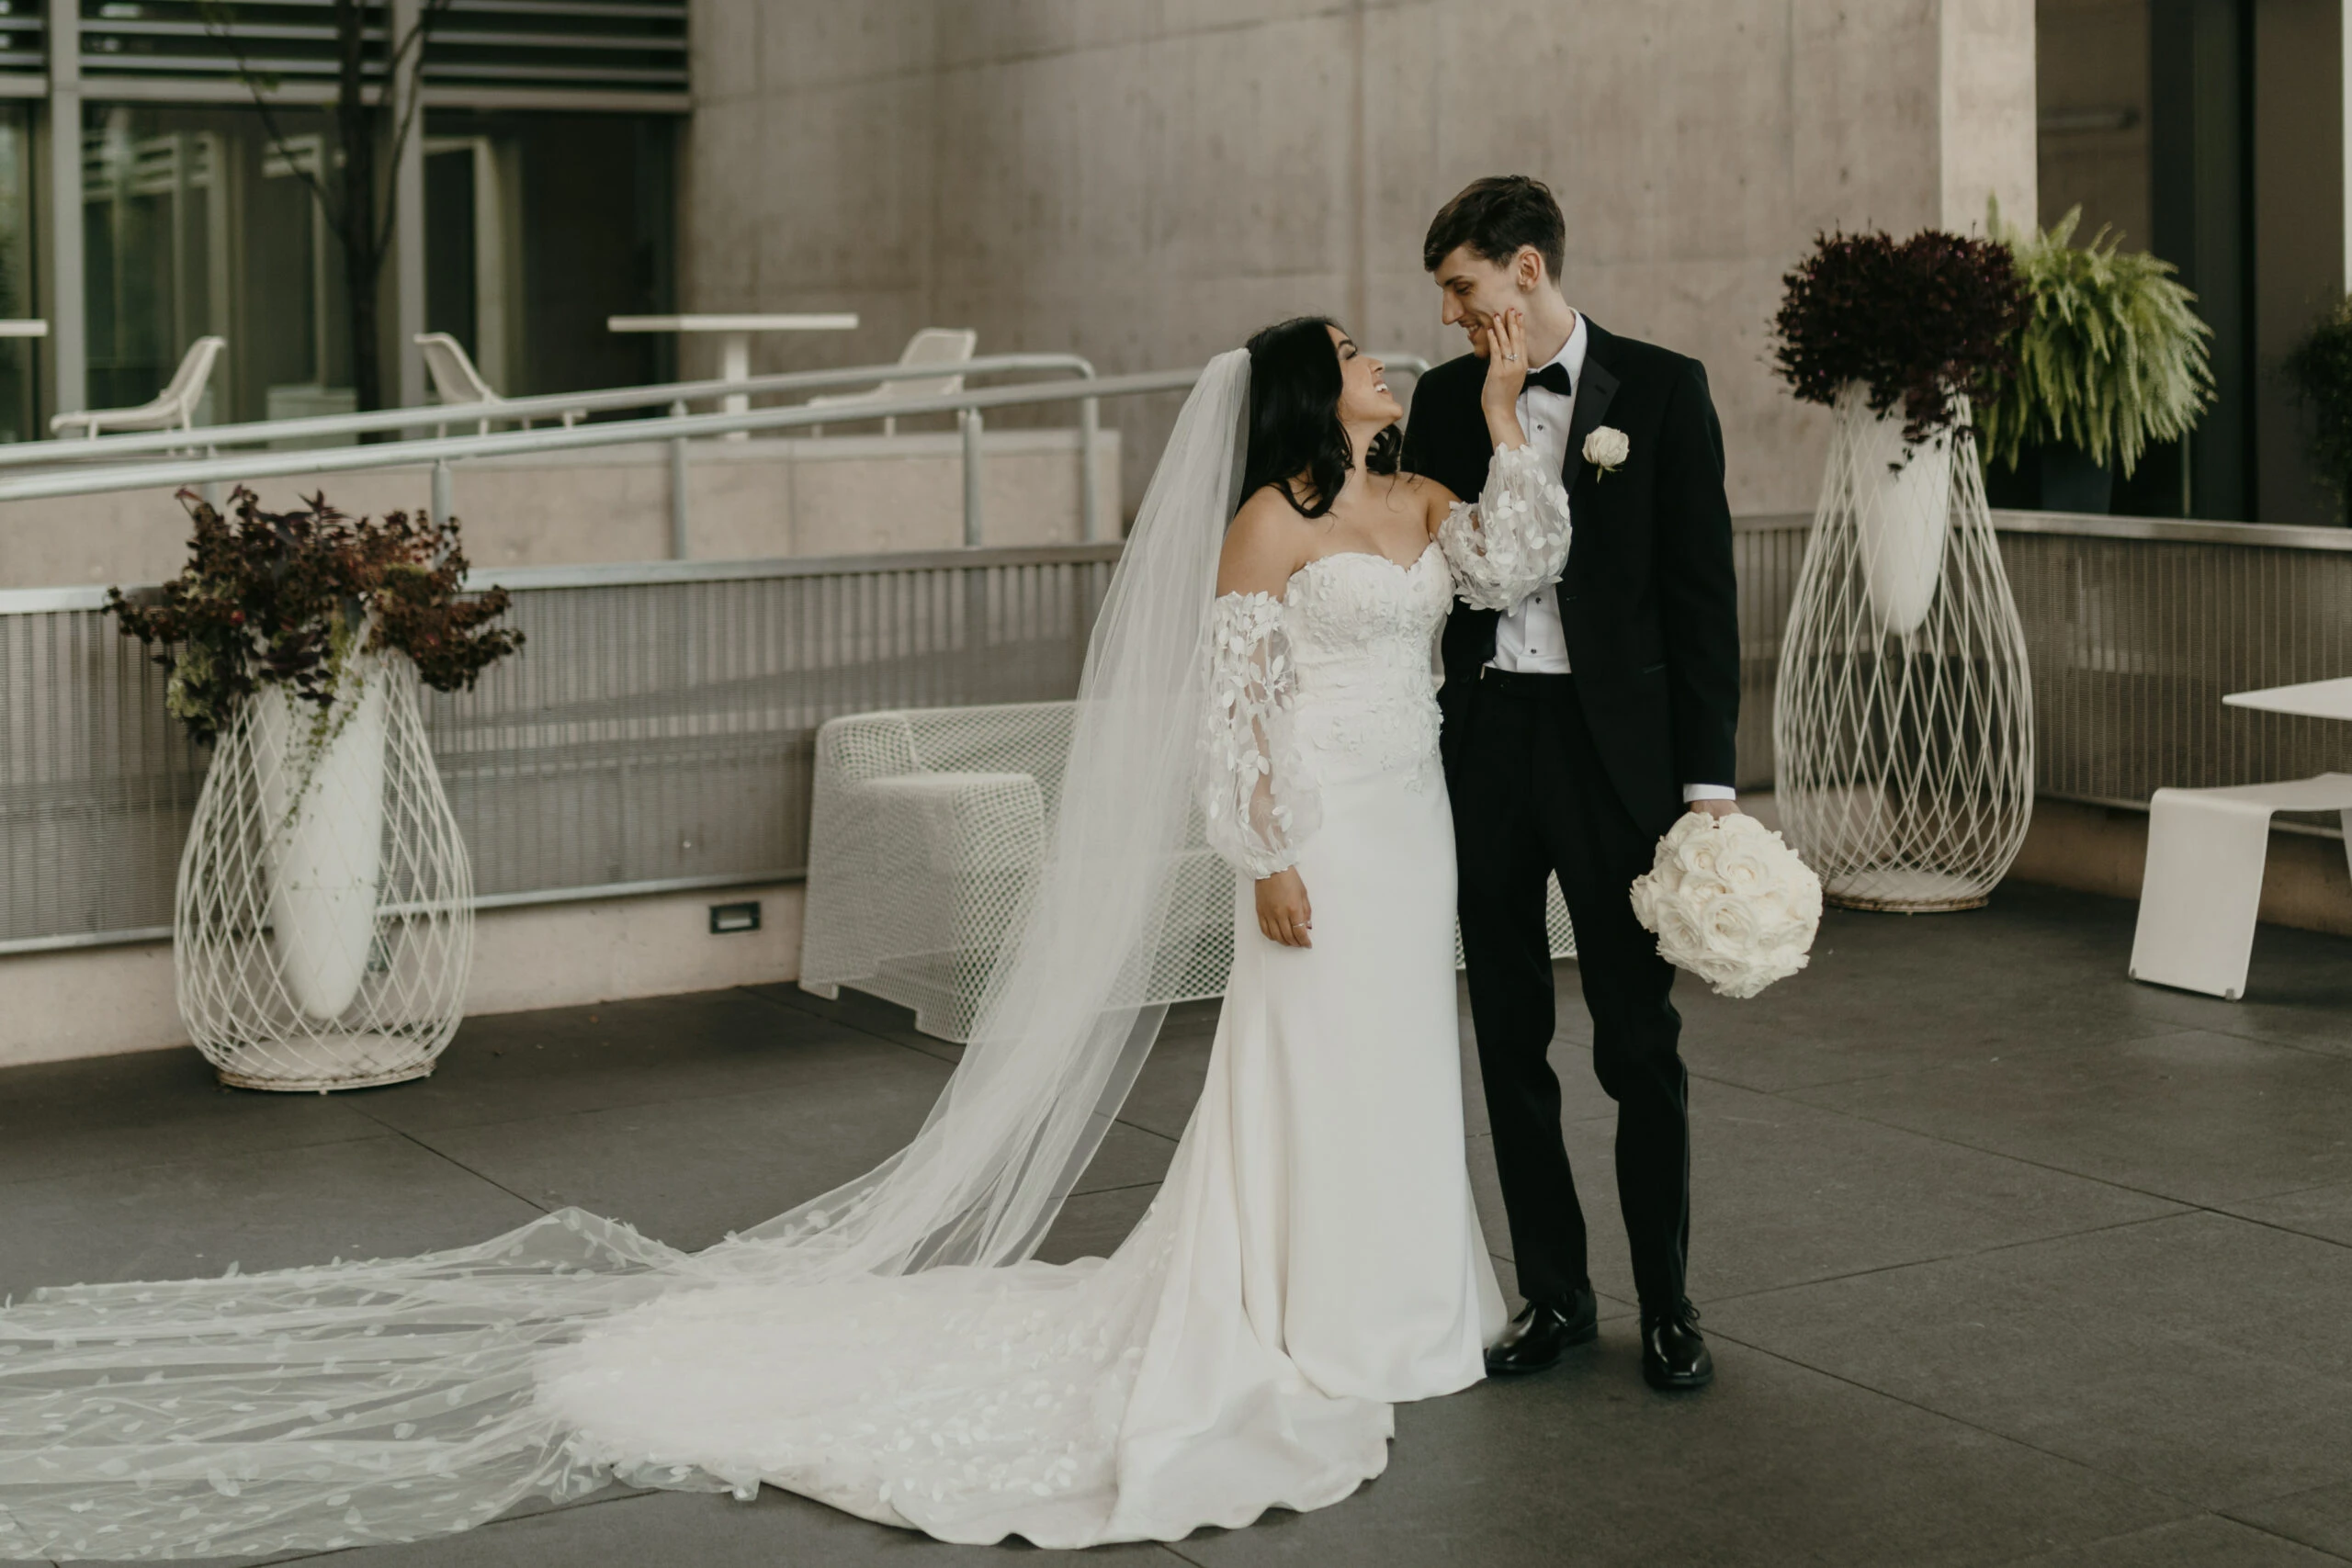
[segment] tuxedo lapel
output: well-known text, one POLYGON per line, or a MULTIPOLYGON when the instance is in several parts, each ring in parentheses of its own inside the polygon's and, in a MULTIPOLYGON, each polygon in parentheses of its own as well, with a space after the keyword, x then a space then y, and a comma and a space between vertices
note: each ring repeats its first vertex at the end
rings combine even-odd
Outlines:
POLYGON ((1578 485, 1591 470, 1581 456, 1588 434, 1602 424, 1620 381, 1606 363, 1613 338, 1588 317, 1586 322, 1589 337, 1580 386, 1577 387, 1562 478, 1573 502, 1578 485))

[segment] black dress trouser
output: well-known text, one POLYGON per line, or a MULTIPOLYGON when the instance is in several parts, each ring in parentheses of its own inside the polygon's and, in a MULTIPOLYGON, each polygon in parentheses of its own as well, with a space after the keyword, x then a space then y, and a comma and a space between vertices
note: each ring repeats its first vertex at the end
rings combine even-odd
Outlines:
POLYGON ((1636 1288, 1645 1312, 1669 1312, 1683 1296, 1689 1209, 1688 1078, 1678 1051, 1680 1020, 1668 997, 1674 974, 1631 911, 1629 885, 1653 863, 1657 840, 1634 822, 1608 777, 1577 699, 1573 675, 1485 677, 1449 718, 1465 730, 1448 772, 1458 854, 1460 913, 1473 1021, 1521 1295, 1561 1305, 1588 1283, 1586 1230, 1563 1140, 1560 1085, 1546 1057, 1555 1029, 1554 975, 1544 921, 1548 879, 1556 874, 1574 928, 1582 990, 1594 1024, 1593 1065, 1599 1082, 1618 1106, 1614 1167, 1636 1288))

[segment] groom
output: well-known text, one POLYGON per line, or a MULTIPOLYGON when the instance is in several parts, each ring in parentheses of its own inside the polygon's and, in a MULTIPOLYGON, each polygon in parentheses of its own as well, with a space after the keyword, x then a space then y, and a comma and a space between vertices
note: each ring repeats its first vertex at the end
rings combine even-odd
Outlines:
POLYGON ((1690 1195, 1686 1086, 1669 968, 1633 914, 1628 890, 1681 811, 1733 812, 1734 739, 1740 684, 1732 544, 1720 428, 1699 362, 1611 333, 1568 307, 1560 289, 1565 219, 1544 183, 1515 175, 1478 180, 1432 220, 1422 256, 1442 294, 1443 321, 1466 329, 1472 353, 1430 370, 1415 389, 1404 466, 1472 499, 1484 485, 1491 447, 1478 403, 1493 321, 1521 311, 1530 373, 1518 410, 1529 440, 1561 474, 1572 502, 1573 538, 1562 581, 1504 614, 1456 605, 1443 631, 1442 751, 1456 824, 1462 928, 1474 1024, 1524 1310, 1487 1356, 1490 1373, 1537 1371, 1598 1333, 1584 1224, 1562 1137, 1560 1086, 1546 1058, 1556 1020, 1544 917, 1548 879, 1556 874, 1573 923, 1598 1081, 1619 1106, 1614 1166, 1641 1311, 1644 1376, 1659 1389, 1697 1389, 1713 1380, 1713 1364, 1684 1288, 1690 1195))

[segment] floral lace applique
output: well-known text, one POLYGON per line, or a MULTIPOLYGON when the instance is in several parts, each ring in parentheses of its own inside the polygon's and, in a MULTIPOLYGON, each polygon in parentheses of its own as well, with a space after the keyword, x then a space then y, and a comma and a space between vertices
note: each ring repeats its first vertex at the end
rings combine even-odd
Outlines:
POLYGON ((1452 600, 1451 581, 1431 547, 1408 568, 1384 557, 1347 551, 1317 558, 1293 578, 1287 592, 1289 645, 1301 689, 1295 732, 1324 779, 1375 773, 1398 773, 1413 793, 1426 793, 1437 776, 1435 762, 1440 719, 1430 658, 1432 637, 1452 600))
POLYGON ((1292 866, 1319 820, 1316 793, 1296 745, 1297 671, 1293 660, 1283 601, 1264 592, 1223 594, 1214 606, 1208 690, 1200 743, 1205 840, 1212 850, 1253 880, 1292 866))
POLYGON ((1490 463, 1486 486, 1476 504, 1456 502, 1436 534, 1462 599, 1475 608, 1509 612, 1531 594, 1561 581, 1572 535, 1567 493, 1558 476, 1549 471, 1529 446, 1497 450, 1490 463))

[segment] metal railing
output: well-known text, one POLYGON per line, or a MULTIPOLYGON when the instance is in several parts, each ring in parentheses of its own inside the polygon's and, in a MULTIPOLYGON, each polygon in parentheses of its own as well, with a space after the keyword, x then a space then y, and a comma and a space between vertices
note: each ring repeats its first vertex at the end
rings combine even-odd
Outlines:
MULTIPOLYGON (((0 482, 0 502, 47 499, 163 487, 195 487, 217 502, 220 486, 251 479, 410 468, 431 468, 433 514, 455 514, 453 463, 661 442, 669 446, 671 558, 688 559, 691 536, 687 472, 693 439, 938 414, 954 414, 961 435, 964 543, 975 548, 983 543, 981 439, 986 410, 1079 402, 1082 535, 1089 543, 1105 538, 1095 469, 1101 400, 1190 389, 1199 374, 1197 367, 1103 378, 1079 355, 1026 355, 974 359, 958 369, 1069 369, 1079 383, 971 389, 946 394, 819 407, 795 405, 704 414, 685 412, 686 397, 725 396, 942 374, 940 367, 889 366, 644 388, 202 429, 205 445, 436 426, 478 417, 514 418, 525 411, 559 414, 566 409, 650 407, 661 393, 678 393, 666 415, 629 421, 220 457, 192 455, 193 433, 183 431, 0 446, 0 466, 38 460, 22 455, 158 453, 147 462, 62 467, 0 482)), ((1429 367, 1420 355, 1386 355, 1388 367, 1419 377, 1429 367)))
MULTIPOLYGON (((433 744, 490 906, 786 879, 805 865, 811 739, 825 718, 876 708, 1067 698, 1120 547, 1102 544, 910 553, 862 558, 520 568, 480 574, 510 587, 527 650, 489 671, 472 694, 424 695, 433 744)), ((2225 691, 2352 673, 2352 534, 2002 513, 1996 520, 2033 658, 2041 795, 2119 806, 2141 806, 2157 785, 2244 783, 2344 768, 2352 729, 2221 705, 2225 691)), ((99 589, 0 592, 0 953, 155 938, 166 932, 175 866, 205 761, 164 711, 161 672, 102 615, 99 589)), ((1739 783, 1751 790, 1771 783, 1770 714, 1779 642, 1811 519, 1743 518, 1736 531, 1743 640, 1739 783)))
MULTIPOLYGON (((432 474, 431 511, 438 517, 455 514, 453 464, 465 459, 667 441, 672 558, 686 558, 690 542, 689 442, 694 435, 850 423, 930 412, 955 412, 964 432, 965 541, 979 543, 979 391, 952 394, 946 407, 931 407, 940 400, 884 400, 817 411, 803 406, 703 416, 721 420, 786 414, 802 416, 707 430, 677 428, 693 401, 940 377, 942 367, 896 364, 715 379, 337 415, 0 446, 0 468, 48 466, 53 473, 17 480, 0 479, 0 499, 35 499, 169 485, 194 485, 217 504, 221 484, 245 479, 429 465, 432 474), (222 460, 220 446, 324 442, 428 428, 438 431, 429 453, 417 439, 331 448, 344 462, 276 464, 294 452, 222 460), (576 432, 571 415, 666 408, 666 419, 597 423, 576 432), (448 425, 488 422, 522 423, 521 431, 449 438, 448 425), (529 421, 557 418, 578 440, 540 446, 529 421), (224 462, 247 466, 189 477, 206 465, 224 462), (69 473, 80 483, 44 485, 69 473)), ((1100 506, 1097 443, 1101 416, 1093 366, 1075 354, 1013 354, 975 357, 954 367, 957 375, 1058 371, 1089 385, 1036 400, 1079 402, 1080 487, 1083 537, 1106 537, 1100 506)))
MULTIPOLYGON (((1023 372, 1059 372, 1091 379, 1097 374, 1085 357, 1068 354, 1010 354, 977 357, 952 366, 887 364, 766 375, 741 379, 714 378, 565 393, 540 394, 469 403, 424 405, 351 413, 0 445, 0 467, 118 458, 127 455, 185 452, 192 447, 260 446, 277 441, 314 440, 477 423, 555 419, 575 412, 618 412, 741 396, 797 392, 902 379, 1023 372)), ((850 423, 877 417, 836 404, 834 423, 850 423)))
MULTIPOLYGON (((2043 797, 2142 810, 2156 788, 2240 785, 2352 768, 2352 726, 2222 705, 2228 693, 2352 675, 2352 530, 1997 511, 1993 514, 2005 567, 2026 633, 2036 715, 2036 794, 2043 797)), ((1743 699, 1737 762, 1742 788, 1768 787, 1772 781, 1771 708, 1781 636, 1812 519, 1798 514, 1741 519, 1736 534, 1743 643, 1743 699)), ((2284 818, 2284 825, 2335 835, 2342 831, 2331 818, 2284 818)))
MULTIPOLYGON (((498 906, 775 881, 805 867, 813 733, 827 717, 877 708, 1025 701, 1070 696, 1119 546, 1084 545, 899 554, 867 558, 523 569, 494 574, 514 592, 510 620, 529 637, 525 654, 494 665, 469 694, 422 694, 434 751, 473 860, 481 905, 498 906)), ((205 757, 164 712, 162 672, 103 615, 99 590, 0 593, 0 953, 153 939, 168 934, 177 857, 201 783, 205 757)))

